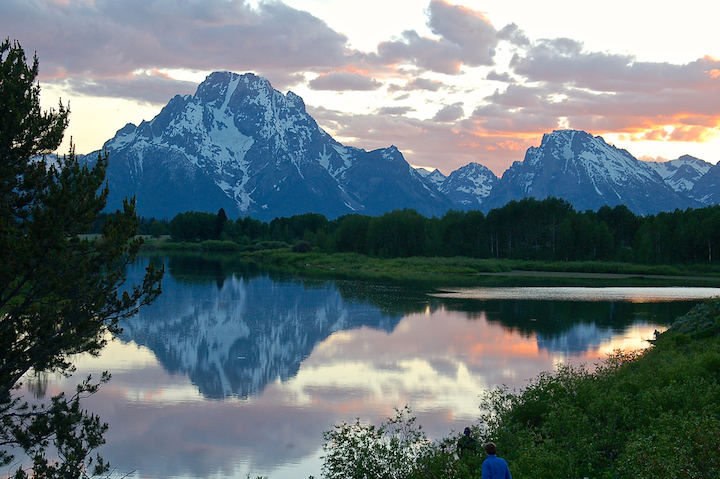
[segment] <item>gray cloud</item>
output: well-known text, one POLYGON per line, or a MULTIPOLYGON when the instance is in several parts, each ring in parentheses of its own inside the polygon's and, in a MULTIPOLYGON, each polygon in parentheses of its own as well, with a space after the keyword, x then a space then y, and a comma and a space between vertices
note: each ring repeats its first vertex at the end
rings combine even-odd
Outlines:
MULTIPOLYGON (((523 84, 512 83, 488 96, 475 109, 470 119, 475 125, 469 128, 484 134, 504 132, 518 135, 546 131, 557 127, 561 118, 571 128, 602 133, 606 132, 629 133, 657 139, 691 141, 702 141, 720 130, 720 61, 708 56, 683 65, 637 61, 633 55, 585 51, 582 43, 568 38, 541 39, 517 51, 510 63, 510 73, 493 70, 487 74, 486 79, 498 81, 513 81, 513 75, 523 80, 523 84), (675 126, 671 134, 665 131, 665 124, 675 126)), ((519 30, 513 24, 497 34, 508 41, 515 41, 519 30)))
POLYGON ((498 41, 497 31, 483 14, 479 12, 466 7, 452 5, 443 0, 432 0, 428 8, 429 16, 428 25, 434 33, 460 47, 460 58, 463 63, 471 67, 484 66, 493 66, 498 41))
POLYGON ((197 88, 197 83, 175 80, 163 75, 153 74, 140 74, 125 77, 109 78, 99 80, 85 79, 77 77, 45 82, 62 84, 69 90, 81 95, 114 98, 133 98, 139 101, 154 104, 165 104, 175 95, 193 94, 197 88))
POLYGON ((433 117, 433 121, 438 122, 454 122, 462 118, 464 115, 463 102, 459 102, 451 105, 447 105, 440 109, 433 117))
POLYGON ((477 133, 479 120, 474 118, 453 123, 441 123, 431 119, 425 120, 403 116, 368 114, 351 114, 319 107, 308 107, 309 112, 321 127, 330 127, 338 136, 359 139, 347 145, 370 150, 386 147, 392 143, 399 148, 410 164, 439 167, 445 175, 471 162, 478 162, 493 170, 497 175, 501 175, 512 161, 521 160, 525 150, 537 142, 546 129, 538 132, 537 138, 515 139, 500 131, 486 131, 481 135, 477 133))
POLYGON ((517 108, 538 107, 542 106, 545 99, 553 90, 540 86, 532 86, 530 87, 522 85, 511 84, 501 93, 498 89, 491 95, 484 99, 488 102, 497 105, 505 106, 511 108, 517 108))
POLYGON ((404 31, 400 39, 380 43, 377 49, 379 62, 386 65, 410 63, 424 70, 453 75, 460 73, 462 64, 472 67, 493 65, 497 46, 499 41, 496 30, 485 16, 478 12, 465 7, 452 5, 442 0, 431 0, 428 10, 428 25, 433 33, 441 37, 437 39, 423 37, 413 30, 404 31))
POLYGON ((422 69, 452 75, 459 73, 462 64, 460 47, 444 39, 436 40, 420 36, 415 30, 402 32, 402 40, 382 42, 377 47, 380 62, 386 65, 406 63, 411 63, 422 69))
POLYGON ((300 84, 305 83, 306 79, 304 73, 297 73, 276 69, 274 70, 258 71, 257 74, 269 80, 274 89, 281 91, 285 91, 291 87, 300 84))
POLYGON ((496 70, 492 70, 487 74, 486 78, 487 80, 496 81, 507 83, 516 83, 516 80, 507 72, 498 73, 496 70))
POLYGON ((707 57, 682 65, 653 62, 639 62, 634 55, 584 51, 582 43, 566 38, 543 40, 536 43, 522 55, 516 54, 509 65, 515 73, 533 82, 545 82, 558 85, 567 85, 602 92, 658 93, 670 89, 690 89, 705 90, 718 88, 718 79, 709 74, 712 70, 720 68, 720 61, 707 57))
POLYGON ((388 86, 388 92, 403 91, 413 91, 422 90, 435 92, 445 87, 444 82, 422 78, 416 78, 403 85, 392 84, 388 86))
MULTIPOLYGON (((599 92, 558 83, 544 82, 522 85, 510 85, 503 91, 497 90, 475 109, 471 117, 478 128, 485 132, 500 131, 519 133, 548 131, 557 127, 560 118, 566 119, 570 128, 596 132, 630 132, 656 138, 661 132, 665 140, 699 141, 711 131, 716 131, 720 122, 720 81, 698 82, 695 88, 685 88, 673 85, 673 79, 666 79, 666 88, 650 88, 644 92, 633 91, 629 88, 625 91, 599 92), (676 129, 671 133, 663 133, 664 125, 673 125, 676 129)), ((714 60, 704 59, 705 76, 712 81, 711 67, 717 64, 714 60)))
MULTIPOLYGON (((558 116, 541 108, 524 108, 519 110, 508 108, 495 104, 490 103, 485 105, 478 106, 473 112, 468 122, 468 129, 483 135, 502 135, 506 138, 513 138, 513 135, 526 135, 530 133, 535 133, 539 136, 558 127, 558 116)), ((515 141, 522 141, 520 136, 515 138, 515 141)))
POLYGON ((530 47, 531 43, 530 39, 526 36, 524 31, 519 28, 516 24, 512 23, 507 25, 497 32, 497 36, 499 39, 507 41, 513 45, 520 47, 530 47))
POLYGON ((405 115, 405 114, 416 110, 415 108, 407 106, 398 106, 394 107, 382 107, 376 110, 376 113, 382 115, 405 115))
POLYGON ((127 75, 139 69, 166 68, 188 68, 196 70, 272 70, 295 71, 320 67, 336 67, 345 64, 347 38, 328 27, 326 23, 308 13, 294 9, 280 2, 264 2, 255 10, 241 0, 153 0, 97 0, 93 2, 56 2, 49 0, 5 0, 0 5, 0 27, 6 36, 19 40, 27 51, 37 51, 42 67, 42 78, 51 78, 83 75, 97 78, 127 75))
POLYGON ((326 74, 322 74, 309 82, 309 87, 314 90, 351 91, 370 91, 379 89, 383 84, 369 76, 358 73, 341 71, 339 72, 331 72, 326 74))

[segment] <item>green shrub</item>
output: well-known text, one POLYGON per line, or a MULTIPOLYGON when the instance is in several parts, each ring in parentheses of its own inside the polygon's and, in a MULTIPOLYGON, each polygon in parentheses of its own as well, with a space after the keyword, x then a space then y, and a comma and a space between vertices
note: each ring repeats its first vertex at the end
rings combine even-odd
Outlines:
POLYGON ((311 243, 307 241, 298 241, 292 246, 291 251, 295 253, 307 253, 311 251, 313 247, 311 243))
POLYGON ((323 477, 330 479, 364 479, 368 478, 407 479, 416 468, 418 459, 424 455, 424 451, 431 444, 420 427, 415 425, 416 418, 410 416, 410 410, 407 406, 403 409, 396 409, 396 416, 380 426, 362 424, 358 418, 354 423, 341 423, 323 434, 325 442, 323 446, 324 452, 322 470, 323 477))
POLYGON ((240 246, 233 241, 227 240, 207 240, 200 243, 202 251, 215 252, 234 252, 240 250, 240 246))

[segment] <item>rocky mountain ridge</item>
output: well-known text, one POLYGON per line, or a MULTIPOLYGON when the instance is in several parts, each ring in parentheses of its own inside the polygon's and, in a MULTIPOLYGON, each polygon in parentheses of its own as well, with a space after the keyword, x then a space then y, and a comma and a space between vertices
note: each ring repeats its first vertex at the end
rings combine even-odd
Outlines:
MULTIPOLYGON (((440 216, 450 209, 479 209, 485 212, 530 195, 538 199, 554 196, 568 200, 579 210, 624 204, 637 214, 648 214, 720 203, 720 168, 688 155, 668 162, 644 162, 584 131, 560 130, 544 135, 540 146, 529 148, 523 161, 517 161, 499 178, 480 163, 471 163, 445 176, 439 171, 412 168, 395 146, 369 151, 339 144, 319 126, 307 112, 302 98, 291 92, 283 94, 273 89, 266 79, 250 74, 214 72, 199 85, 195 95, 175 96, 153 120, 124 126, 103 148, 111 157, 107 176, 111 193, 107 208, 117 209, 125 197, 136 196, 139 215, 166 219, 186 210, 217 212, 222 207, 230 217, 250 216, 263 220, 309 212, 320 213, 331 219, 350 213, 377 215, 396 209, 411 208, 427 216, 440 216)), ((93 161, 98 152, 87 155, 87 161, 93 161)))
POLYGON ((180 212, 191 210, 216 212, 222 206, 230 217, 249 215, 264 220, 308 212, 317 212, 333 218, 350 213, 374 215, 400 208, 412 208, 426 215, 439 215, 454 205, 406 162, 399 150, 394 146, 369 152, 340 144, 323 131, 306 111, 302 99, 290 91, 285 95, 273 89, 267 80, 251 74, 239 75, 228 72, 217 72, 208 76, 193 95, 175 96, 152 121, 127 125, 102 147, 111 157, 108 173, 111 195, 108 207, 117 208, 124 197, 136 196, 139 215, 169 218, 180 212))
POLYGON ((492 171, 478 163, 472 162, 467 165, 456 170, 446 177, 437 169, 431 172, 423 169, 419 169, 423 175, 435 185, 437 189, 448 197, 458 209, 480 209, 484 201, 490 194, 498 178, 492 171))
POLYGON ((694 184, 691 165, 696 165, 695 173, 702 171, 703 166, 690 160, 677 160, 673 165, 653 164, 636 159, 628 152, 607 144, 602 138, 582 131, 568 130, 557 130, 552 133, 544 135, 540 146, 528 148, 523 162, 514 162, 494 187, 483 205, 484 210, 500 207, 510 201, 530 196, 540 199, 553 196, 568 200, 578 210, 596 210, 605 205, 614 206, 623 204, 637 214, 652 214, 662 211, 670 211, 680 208, 704 206, 688 194, 694 184))

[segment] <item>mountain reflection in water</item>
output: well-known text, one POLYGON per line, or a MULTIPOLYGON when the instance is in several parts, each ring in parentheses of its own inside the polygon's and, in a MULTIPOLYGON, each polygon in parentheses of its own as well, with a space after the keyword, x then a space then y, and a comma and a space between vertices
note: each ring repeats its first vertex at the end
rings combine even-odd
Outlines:
MULTIPOLYGON (((238 477, 266 475, 273 479, 319 477, 322 433, 337 422, 358 417, 378 424, 392 414, 392 408, 408 405, 431 437, 444 436, 478 419, 479 394, 500 384, 519 389, 530 379, 562 362, 593 364, 615 349, 645 348, 652 333, 691 308, 693 301, 654 303, 471 299, 435 297, 427 287, 352 281, 301 279, 190 257, 161 258, 168 270, 160 299, 123 324, 121 341, 112 342, 100 358, 79 358, 77 375, 108 369, 114 378, 85 404, 111 426, 102 453, 120 473, 137 472, 130 477, 238 477)), ((141 276, 142 264, 136 264, 128 273, 130 281, 141 276)), ((48 386, 48 394, 72 382, 59 381, 48 386)))

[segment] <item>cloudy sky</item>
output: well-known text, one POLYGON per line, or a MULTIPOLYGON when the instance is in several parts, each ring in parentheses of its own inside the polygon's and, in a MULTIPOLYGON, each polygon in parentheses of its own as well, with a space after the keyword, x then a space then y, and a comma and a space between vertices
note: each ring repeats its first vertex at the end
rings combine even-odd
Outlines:
POLYGON ((720 3, 707 1, 607 0, 600 3, 559 0, 534 1, 524 0, 299 0, 272 1, 212 0, 1 0, 0 31, 39 57, 43 105, 47 108, 69 102, 72 111, 69 131, 80 154, 96 150, 126 123, 152 119, 174 94, 191 94, 210 71, 253 72, 268 78, 276 89, 302 95, 310 114, 339 142, 369 150, 396 144, 413 165, 439 168, 445 174, 474 160, 501 174, 513 161, 522 160, 526 148, 539 145, 543 134, 562 127, 587 130, 643 159, 673 159, 687 153, 713 163, 720 160, 720 40, 716 37, 720 3))

